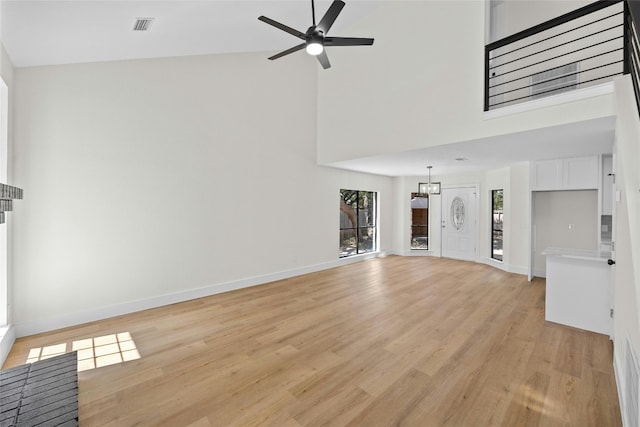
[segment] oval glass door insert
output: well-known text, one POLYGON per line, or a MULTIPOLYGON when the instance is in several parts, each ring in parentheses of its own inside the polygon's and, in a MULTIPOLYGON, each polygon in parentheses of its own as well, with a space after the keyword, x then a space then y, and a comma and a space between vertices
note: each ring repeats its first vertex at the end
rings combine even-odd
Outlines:
POLYGON ((452 200, 451 207, 451 222, 453 226, 457 231, 461 230, 464 225, 465 217, 465 208, 464 201, 458 195, 452 200))

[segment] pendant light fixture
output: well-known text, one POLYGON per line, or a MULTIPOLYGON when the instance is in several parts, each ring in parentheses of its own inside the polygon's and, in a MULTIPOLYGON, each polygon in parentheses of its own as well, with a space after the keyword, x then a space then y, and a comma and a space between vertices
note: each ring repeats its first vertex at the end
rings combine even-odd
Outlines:
POLYGON ((441 188, 441 182, 431 182, 431 172, 432 166, 427 166, 428 172, 428 183, 418 183, 418 193, 420 194, 439 195, 441 188))

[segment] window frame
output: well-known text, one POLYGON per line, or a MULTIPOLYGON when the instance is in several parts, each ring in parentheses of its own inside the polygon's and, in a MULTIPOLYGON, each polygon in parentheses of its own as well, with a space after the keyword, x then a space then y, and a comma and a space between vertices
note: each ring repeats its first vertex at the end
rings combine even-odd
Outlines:
POLYGON ((340 189, 340 201, 341 205, 340 212, 339 239, 339 258, 341 259, 363 254, 377 252, 378 250, 378 193, 374 191, 340 189), (355 226, 347 227, 342 227, 342 214, 344 213, 342 205, 344 203, 348 206, 355 206, 355 218, 356 222, 355 226), (355 231, 355 252, 351 252, 342 248, 345 248, 343 234, 349 231, 355 231), (365 229, 368 236, 372 235, 371 242, 371 250, 361 249, 361 239, 364 240, 363 235, 365 229), (369 222, 365 221, 361 224, 361 210, 366 210, 370 211, 373 217, 369 222), (344 192, 356 193, 356 200, 347 204, 343 196, 344 192), (372 206, 361 207, 364 203, 362 199, 365 194, 372 200, 366 204, 372 203, 372 206))
POLYGON ((410 250, 425 251, 429 251, 429 206, 431 201, 428 194, 414 193, 410 193, 411 197, 411 203, 415 198, 419 197, 427 199, 427 208, 414 208, 412 205, 410 208, 411 213, 410 228, 410 250), (426 238, 426 246, 418 246, 414 247, 414 229, 422 229, 426 230, 426 235, 418 234, 417 236, 426 238), (414 224, 415 215, 414 213, 414 209, 422 209, 426 210, 426 216, 424 224, 414 224))
POLYGON ((490 242, 490 251, 492 260, 500 262, 504 262, 504 189, 495 189, 491 191, 491 212, 490 219, 491 223, 490 242), (501 254, 496 254, 495 235, 500 234, 500 245, 502 252, 501 254), (499 191, 500 195, 501 208, 497 210, 496 203, 496 195, 499 191), (496 215, 498 215, 498 221, 496 221, 496 215), (499 228, 494 227, 499 224, 499 228))

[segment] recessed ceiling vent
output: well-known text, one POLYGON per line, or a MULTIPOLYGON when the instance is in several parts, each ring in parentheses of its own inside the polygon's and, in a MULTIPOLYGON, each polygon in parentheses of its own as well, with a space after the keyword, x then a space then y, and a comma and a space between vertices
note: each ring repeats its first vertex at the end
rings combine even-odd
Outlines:
POLYGON ((148 31, 148 30, 152 23, 154 19, 155 18, 136 18, 136 20, 133 27, 133 31, 148 31))

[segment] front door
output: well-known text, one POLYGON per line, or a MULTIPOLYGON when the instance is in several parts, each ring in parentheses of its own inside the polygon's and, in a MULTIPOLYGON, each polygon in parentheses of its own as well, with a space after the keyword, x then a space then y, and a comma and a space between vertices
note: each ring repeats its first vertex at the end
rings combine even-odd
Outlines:
POLYGON ((448 188, 442 189, 441 195, 442 205, 442 244, 442 257, 466 260, 476 260, 477 256, 477 189, 472 187, 463 187, 459 188, 448 188))

